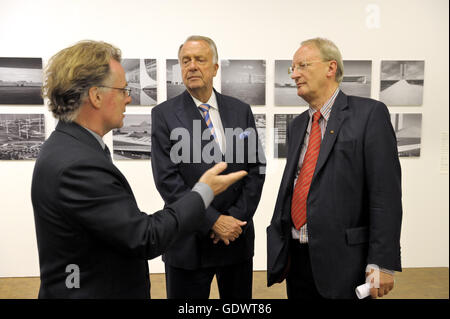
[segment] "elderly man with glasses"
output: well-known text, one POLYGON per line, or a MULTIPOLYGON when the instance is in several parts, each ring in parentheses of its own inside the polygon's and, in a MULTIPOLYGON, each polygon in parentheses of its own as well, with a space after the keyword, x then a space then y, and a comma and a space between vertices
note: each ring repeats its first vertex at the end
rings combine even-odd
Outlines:
POLYGON ((401 271, 400 236, 402 214, 401 191, 401 170, 398 157, 396 139, 387 107, 379 101, 355 96, 348 96, 338 88, 343 76, 343 63, 339 50, 331 41, 319 38, 304 41, 294 55, 290 74, 297 87, 297 94, 309 103, 309 109, 294 119, 288 127, 288 153, 286 165, 271 223, 267 230, 268 270, 268 286, 286 279, 287 298, 356 298, 355 288, 367 280, 371 285, 371 297, 383 297, 394 287, 393 271, 401 271))

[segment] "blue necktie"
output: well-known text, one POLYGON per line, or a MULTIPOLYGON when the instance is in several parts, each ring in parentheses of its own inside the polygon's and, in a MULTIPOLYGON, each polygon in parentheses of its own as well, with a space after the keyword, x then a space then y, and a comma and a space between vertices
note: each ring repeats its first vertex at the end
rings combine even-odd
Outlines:
POLYGON ((215 140, 217 140, 217 136, 216 136, 212 121, 211 121, 210 117, 209 110, 211 107, 210 105, 206 104, 201 104, 199 107, 199 108, 203 113, 204 119, 208 128, 210 129, 211 133, 215 140))

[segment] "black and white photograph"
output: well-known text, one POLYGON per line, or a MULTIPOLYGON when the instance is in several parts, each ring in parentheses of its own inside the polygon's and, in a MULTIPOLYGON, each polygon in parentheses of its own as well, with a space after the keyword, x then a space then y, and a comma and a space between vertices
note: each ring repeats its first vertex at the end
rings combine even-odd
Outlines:
POLYGON ((422 105, 423 101, 424 73, 424 67, 425 61, 382 61, 381 64, 380 89, 380 94, 379 99, 387 105, 390 106, 418 106, 422 105))
POLYGON ((264 114, 254 114, 254 118, 256 127, 258 134, 259 140, 260 138, 262 148, 266 151, 265 147, 266 133, 266 115, 264 114))
POLYGON ((340 88, 345 94, 370 98, 371 96, 371 88, 372 80, 371 82, 372 70, 372 61, 368 60, 343 60, 344 68, 344 74, 343 79, 340 85, 340 88))
POLYGON ((266 64, 265 60, 221 60, 221 90, 222 94, 231 96, 239 99, 251 105, 265 105, 266 64))
POLYGON ((45 140, 45 119, 43 114, 0 114, 0 160, 32 160, 36 159, 45 140))
POLYGON ((14 104, 37 105, 43 105, 43 99, 41 95, 41 91, 43 78, 42 65, 42 58, 26 58, 0 57, 0 104, 14 104))
POLYGON ((129 105, 153 106, 157 104, 157 74, 156 59, 123 59, 122 62, 126 75, 126 79, 128 83, 128 87, 132 89, 131 93, 132 101, 129 105))
POLYGON ((151 159, 151 114, 125 114, 124 123, 123 127, 113 130, 113 158, 116 160, 143 159, 151 159))
POLYGON ((397 141, 398 153, 399 157, 419 157, 421 149, 421 142, 422 114, 414 113, 403 114, 401 113, 391 113, 391 121, 396 135, 397 141))
POLYGON ((287 131, 288 125, 295 117, 300 114, 275 114, 274 117, 274 158, 287 158, 287 131))
POLYGON ((166 59, 166 80, 167 96, 167 100, 168 100, 184 92, 185 88, 182 77, 181 68, 178 59, 166 59))
POLYGON ((289 69, 292 65, 292 60, 275 60, 275 77, 274 98, 276 106, 308 106, 307 102, 302 98, 297 95, 297 87, 294 81, 289 73, 289 69))

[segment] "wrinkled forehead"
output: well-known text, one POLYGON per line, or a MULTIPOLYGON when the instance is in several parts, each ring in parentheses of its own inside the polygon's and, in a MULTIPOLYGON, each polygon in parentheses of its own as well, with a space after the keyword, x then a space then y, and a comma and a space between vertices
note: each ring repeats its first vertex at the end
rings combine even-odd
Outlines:
POLYGON ((293 62, 294 64, 307 61, 320 60, 321 58, 320 52, 318 48, 314 45, 309 44, 305 45, 302 45, 295 53, 293 58, 293 62))
POLYGON ((181 48, 180 53, 180 57, 193 54, 198 55, 202 55, 206 56, 211 55, 211 57, 213 53, 208 43, 202 40, 191 40, 193 41, 189 41, 185 42, 181 48))

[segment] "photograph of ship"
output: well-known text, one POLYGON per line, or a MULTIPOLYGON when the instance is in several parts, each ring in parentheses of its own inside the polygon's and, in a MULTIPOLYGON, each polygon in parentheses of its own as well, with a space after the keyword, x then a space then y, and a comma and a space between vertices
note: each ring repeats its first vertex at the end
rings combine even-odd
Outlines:
POLYGON ((151 159, 151 114, 125 114, 124 123, 123 127, 118 129, 113 129, 113 157, 115 160, 132 159, 151 159))
POLYGON ((413 105, 415 106, 422 105, 423 99, 424 73, 424 61, 381 61, 380 92, 380 100, 389 106, 397 105, 406 106, 413 105))
POLYGON ((166 59, 166 78, 167 100, 168 100, 184 92, 185 88, 184 84, 182 79, 181 68, 177 59, 166 59))
POLYGON ((232 96, 241 100, 251 105, 265 105, 266 64, 265 60, 221 60, 221 90, 222 94, 232 96))
POLYGON ((421 136, 422 118, 422 114, 414 114, 412 113, 408 114, 392 113, 391 116, 391 122, 394 128, 397 140, 398 153, 399 157, 416 157, 420 156, 421 144, 421 136))
POLYGON ((300 114, 275 114, 274 117, 274 158, 287 158, 287 131, 288 125, 295 117, 300 114))
POLYGON ((42 58, 18 58, 0 57, 0 104, 43 104, 43 100, 41 94, 42 80, 43 76, 42 69, 42 58))
POLYGON ((254 114, 254 118, 256 127, 258 134, 259 140, 260 138, 261 145, 264 151, 265 151, 266 128, 266 115, 264 114, 254 114))
POLYGON ((371 87, 372 61, 368 60, 344 60, 344 74, 343 79, 340 85, 340 89, 347 95, 352 95, 370 98, 371 96, 371 87))
POLYGON ((36 159, 42 145, 45 140, 45 120, 43 114, 0 114, 0 160, 29 160, 36 159))
POLYGON ((306 101, 297 95, 297 87, 294 81, 289 73, 289 69, 292 65, 292 60, 275 60, 275 79, 274 98, 276 106, 306 106, 308 105, 306 101))
POLYGON ((128 85, 132 90, 131 93, 132 101, 129 105, 134 105, 149 106, 157 104, 157 76, 156 59, 122 59, 122 65, 126 73, 126 78, 128 85))

